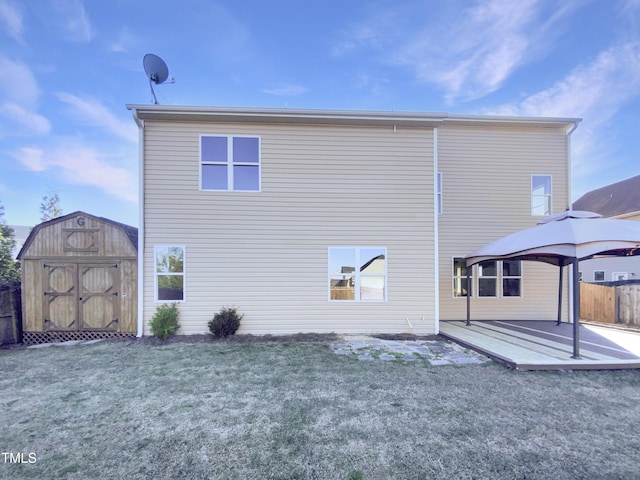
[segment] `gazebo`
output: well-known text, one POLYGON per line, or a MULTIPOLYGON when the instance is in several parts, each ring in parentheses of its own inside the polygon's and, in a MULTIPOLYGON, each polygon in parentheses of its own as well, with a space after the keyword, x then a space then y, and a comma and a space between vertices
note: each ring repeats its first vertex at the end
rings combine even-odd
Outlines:
MULTIPOLYGON (((640 255, 640 222, 607 218, 603 218, 598 213, 569 210, 544 219, 535 226, 506 236, 483 247, 466 257, 467 285, 470 280, 470 267, 485 260, 499 260, 504 259, 545 262, 559 267, 558 324, 561 320, 562 288, 564 266, 572 265, 573 319, 573 358, 580 359, 579 346, 580 292, 579 283, 579 261, 601 256, 619 256, 640 255)), ((471 298, 467 295, 467 326, 471 321, 471 298)))

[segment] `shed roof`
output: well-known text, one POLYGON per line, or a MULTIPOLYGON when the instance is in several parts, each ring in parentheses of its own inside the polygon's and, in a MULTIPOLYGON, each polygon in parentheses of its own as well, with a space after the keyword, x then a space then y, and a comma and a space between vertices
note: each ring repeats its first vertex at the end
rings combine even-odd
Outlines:
POLYGON ((34 227, 29 234, 16 259, 20 259, 22 255, 28 248, 33 240, 41 229, 50 225, 60 222, 65 221, 70 218, 80 215, 93 218, 121 229, 127 237, 136 251, 138 250, 138 228, 131 226, 103 217, 93 215, 80 211, 75 211, 75 212, 49 220, 39 224, 34 227))
POLYGON ((640 174, 615 183, 607 185, 591 191, 585 194, 576 201, 573 205, 573 210, 583 210, 596 212, 606 217, 610 217, 640 211, 640 174))

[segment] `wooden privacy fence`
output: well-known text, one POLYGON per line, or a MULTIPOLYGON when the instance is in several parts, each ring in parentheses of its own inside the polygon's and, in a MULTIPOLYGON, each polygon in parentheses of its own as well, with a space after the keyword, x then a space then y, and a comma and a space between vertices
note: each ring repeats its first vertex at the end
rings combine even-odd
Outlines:
POLYGON ((6 288, 0 289, 0 345, 17 344, 22 342, 22 326, 21 303, 21 291, 20 286, 15 286, 6 288))
POLYGON ((631 325, 640 326, 640 285, 606 286, 581 282, 580 287, 580 317, 587 320, 609 323, 621 323, 631 325))
POLYGON ((636 326, 640 326, 640 285, 625 285, 621 286, 615 287, 617 300, 617 322, 636 326))

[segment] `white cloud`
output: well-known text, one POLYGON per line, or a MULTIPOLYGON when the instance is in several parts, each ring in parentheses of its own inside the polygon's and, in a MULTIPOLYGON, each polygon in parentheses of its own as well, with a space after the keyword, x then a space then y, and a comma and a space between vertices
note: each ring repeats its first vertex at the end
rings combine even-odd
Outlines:
POLYGON ((32 135, 45 135, 49 133, 51 129, 51 126, 49 120, 43 116, 34 112, 28 111, 21 106, 14 103, 6 102, 0 106, 0 114, 28 130, 32 135))
POLYGON ((92 186, 99 188, 108 194, 132 202, 137 202, 137 187, 134 173, 126 169, 111 165, 114 159, 101 154, 97 150, 77 142, 64 141, 47 149, 46 154, 42 149, 33 147, 24 147, 11 154, 28 169, 35 172, 52 171, 59 174, 69 183, 92 186))
POLYGON ((40 94, 40 90, 33 74, 29 68, 25 64, 12 61, 5 57, 0 56, 0 91, 3 98, 27 107, 34 107, 40 94))
POLYGON ((140 43, 137 37, 131 33, 127 28, 121 30, 117 36, 108 45, 108 50, 117 53, 121 53, 128 52, 136 48, 140 43))
POLYGON ((342 55, 352 53, 361 47, 378 50, 381 61, 410 69, 420 82, 434 84, 442 88, 446 102, 467 101, 482 97, 499 89, 518 68, 543 56, 550 51, 562 21, 571 12, 581 6, 579 2, 558 4, 537 0, 477 0, 470 8, 460 8, 461 2, 435 5, 426 12, 423 5, 394 11, 395 7, 379 11, 365 22, 352 28, 346 39, 334 49, 334 53, 342 55))
POLYGON ((44 162, 44 151, 38 148, 32 147, 24 147, 13 153, 12 155, 31 171, 40 172, 47 170, 47 166, 44 162))
POLYGON ((73 114, 88 124, 101 127, 113 134, 123 139, 134 143, 138 143, 138 130, 134 123, 130 120, 124 121, 117 117, 97 99, 91 98, 81 98, 73 94, 62 92, 55 94, 60 101, 70 106, 73 114))
POLYGON ((308 89, 302 86, 296 85, 289 85, 282 85, 278 87, 267 89, 263 89, 263 92, 269 94, 279 96, 296 96, 301 95, 309 91, 308 89))
POLYGON ((0 55, 0 114, 19 127, 21 131, 27 131, 31 134, 40 135, 48 134, 51 129, 50 120, 37 113, 37 104, 41 93, 36 80, 31 70, 25 64, 12 61, 0 55))
POLYGON ((93 30, 83 4, 81 0, 55 0, 54 7, 58 16, 59 22, 72 41, 83 42, 89 42, 93 37, 93 30))
POLYGON ((592 63, 578 67, 550 88, 530 96, 517 103, 506 104, 494 109, 489 109, 486 113, 513 115, 571 117, 584 117, 591 128, 608 123, 624 104, 631 99, 640 95, 640 42, 634 42, 614 47, 600 53, 592 63))
POLYGON ((507 104, 482 112, 489 114, 562 117, 581 117, 583 121, 572 137, 573 174, 578 177, 600 171, 605 171, 616 160, 611 157, 611 152, 616 150, 608 129, 614 121, 614 117, 631 101, 640 97, 640 42, 631 42, 602 51, 591 63, 577 67, 564 78, 548 89, 529 96, 519 102, 507 104))
POLYGON ((22 40, 23 24, 22 13, 17 5, 9 0, 0 0, 0 21, 5 25, 7 33, 16 40, 22 40))

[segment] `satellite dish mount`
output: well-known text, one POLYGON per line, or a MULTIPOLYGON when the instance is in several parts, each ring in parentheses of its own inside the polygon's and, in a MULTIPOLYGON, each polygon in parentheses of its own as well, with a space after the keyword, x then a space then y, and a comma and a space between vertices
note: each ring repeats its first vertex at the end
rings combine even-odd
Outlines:
POLYGON ((151 92, 154 100, 154 104, 158 104, 157 98, 152 84, 158 85, 164 83, 167 79, 169 74, 167 65, 161 58, 153 54, 146 54, 143 59, 143 64, 145 72, 148 75, 151 92))

